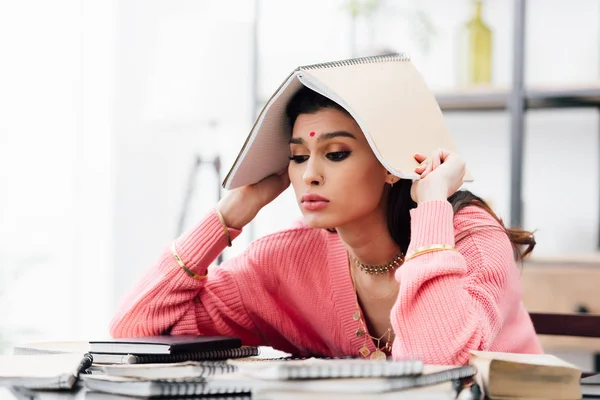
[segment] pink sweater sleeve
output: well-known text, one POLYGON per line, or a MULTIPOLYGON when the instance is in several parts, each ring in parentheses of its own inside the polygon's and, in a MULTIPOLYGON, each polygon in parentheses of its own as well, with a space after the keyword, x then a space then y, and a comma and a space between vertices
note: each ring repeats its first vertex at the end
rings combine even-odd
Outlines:
MULTIPOLYGON (((234 275, 239 279, 250 278, 236 274, 244 274, 244 270, 239 268, 234 272, 225 263, 221 266, 209 268, 207 279, 198 280, 186 274, 172 255, 168 247, 161 256, 157 264, 140 280, 123 300, 110 326, 110 332, 113 337, 131 337, 167 334, 186 334, 227 335, 240 337, 245 345, 257 345, 261 342, 245 309, 234 275)), ((214 210, 193 229, 176 240, 176 248, 185 265, 198 275, 205 275, 209 266, 227 245, 223 229, 214 210)), ((233 239, 241 233, 237 230, 229 229, 233 239)))
POLYGON ((470 349, 487 349, 498 333, 508 310, 505 300, 507 291, 513 290, 518 283, 517 268, 513 260, 513 252, 510 242, 498 223, 488 214, 477 207, 467 207, 458 213, 470 213, 468 221, 476 221, 466 227, 455 227, 452 206, 448 201, 434 201, 423 203, 411 211, 411 240, 408 253, 416 248, 436 244, 455 245, 455 228, 466 228, 468 233, 457 245, 458 252, 447 250, 424 254, 406 262, 395 274, 400 286, 399 296, 392 310, 391 320, 396 335, 392 352, 395 359, 414 357, 430 364, 462 364, 467 363, 470 349))

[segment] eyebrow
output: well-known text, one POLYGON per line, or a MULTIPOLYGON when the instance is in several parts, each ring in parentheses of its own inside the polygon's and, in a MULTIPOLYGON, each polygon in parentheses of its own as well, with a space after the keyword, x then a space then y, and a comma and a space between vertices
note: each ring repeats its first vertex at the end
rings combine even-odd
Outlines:
MULTIPOLYGON (((356 137, 352 134, 348 132, 344 131, 338 131, 334 132, 331 132, 320 135, 317 139, 317 142, 320 142, 332 139, 338 137, 347 137, 356 140, 356 137)), ((292 138, 289 140, 289 144, 300 144, 298 145, 304 144, 304 139, 300 138, 292 138)))

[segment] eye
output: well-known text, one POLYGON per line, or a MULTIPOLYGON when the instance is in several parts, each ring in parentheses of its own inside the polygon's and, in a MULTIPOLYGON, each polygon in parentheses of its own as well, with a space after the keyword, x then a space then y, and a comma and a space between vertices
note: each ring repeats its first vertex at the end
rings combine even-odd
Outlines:
POLYGON ((350 155, 351 151, 341 151, 339 152, 333 152, 327 153, 326 157, 330 160, 332 161, 337 162, 341 161, 345 159, 350 155))
POLYGON ((306 161, 309 157, 304 155, 299 155, 297 156, 293 156, 289 157, 290 160, 298 164, 300 164, 306 161))

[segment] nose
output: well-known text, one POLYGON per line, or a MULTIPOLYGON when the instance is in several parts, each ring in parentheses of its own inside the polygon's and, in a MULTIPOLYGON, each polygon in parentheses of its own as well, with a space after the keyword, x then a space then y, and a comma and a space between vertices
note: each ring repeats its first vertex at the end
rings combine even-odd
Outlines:
POLYGON ((303 180, 306 185, 318 186, 323 184, 324 180, 322 172, 320 168, 319 161, 314 157, 310 157, 306 162, 306 168, 303 174, 303 180))

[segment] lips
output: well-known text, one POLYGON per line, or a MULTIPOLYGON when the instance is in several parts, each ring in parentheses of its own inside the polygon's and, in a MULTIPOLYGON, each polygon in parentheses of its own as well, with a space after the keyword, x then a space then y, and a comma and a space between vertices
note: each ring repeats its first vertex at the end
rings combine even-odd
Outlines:
POLYGON ((315 194, 307 193, 308 194, 304 194, 301 198, 301 202, 303 203, 306 202, 329 202, 329 200, 321 196, 315 194))
POLYGON ((310 211, 316 211, 320 210, 324 208, 329 204, 329 200, 321 196, 314 194, 306 194, 301 197, 301 203, 305 210, 310 211))

